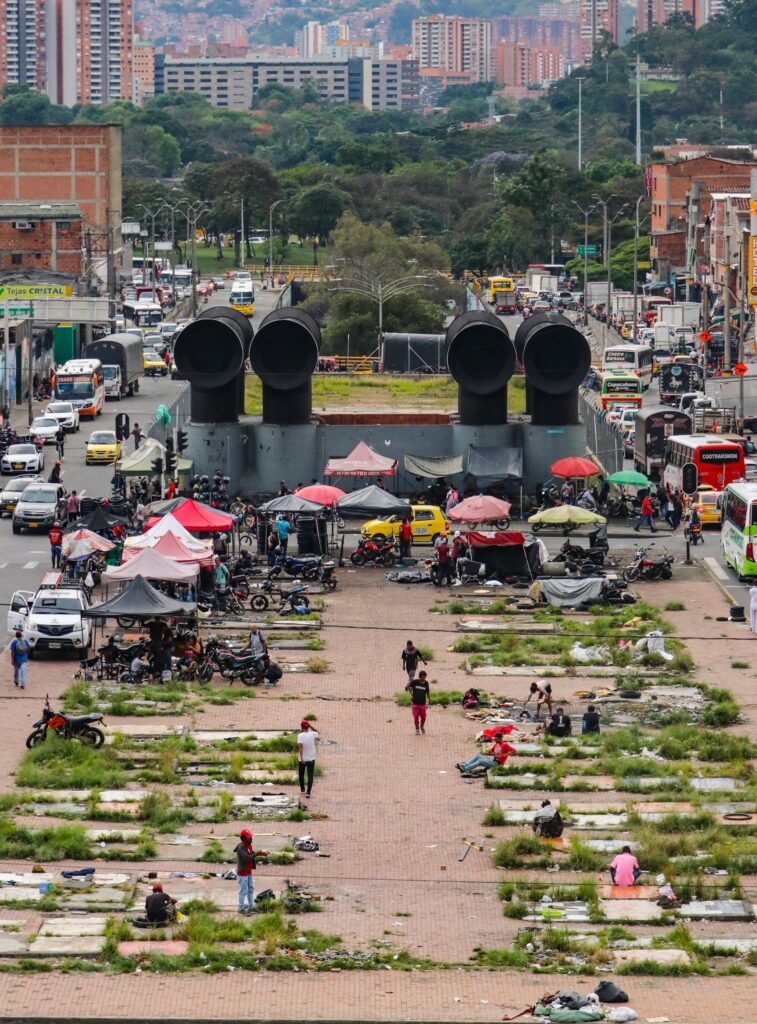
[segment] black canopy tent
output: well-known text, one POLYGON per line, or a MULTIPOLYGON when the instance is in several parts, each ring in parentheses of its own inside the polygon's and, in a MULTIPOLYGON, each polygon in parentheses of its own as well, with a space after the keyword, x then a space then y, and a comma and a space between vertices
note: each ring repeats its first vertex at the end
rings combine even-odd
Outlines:
POLYGON ((94 619, 126 618, 142 621, 149 619, 165 617, 178 617, 185 618, 194 614, 196 609, 195 603, 178 601, 167 596, 149 584, 142 576, 138 575, 114 597, 83 611, 81 616, 94 619))
POLYGON ((296 494, 290 493, 271 499, 257 508, 258 513, 265 515, 306 513, 323 513, 324 507, 317 503, 301 497, 296 494))
POLYGON ((326 511, 324 506, 293 493, 289 493, 271 499, 258 507, 257 513, 266 518, 257 524, 257 542, 259 554, 266 554, 269 534, 276 528, 272 520, 278 515, 294 515, 300 518, 296 519, 298 550, 298 554, 329 554, 329 543, 324 520, 326 511))
POLYGON ((397 497, 385 490, 374 485, 370 485, 348 494, 339 500, 336 507, 342 516, 353 516, 357 517, 374 516, 386 516, 411 514, 411 509, 408 501, 397 497))
POLYGON ((127 521, 125 517, 117 515, 98 505, 96 509, 78 520, 71 529, 77 530, 84 528, 96 533, 109 532, 114 526, 123 524, 127 521))

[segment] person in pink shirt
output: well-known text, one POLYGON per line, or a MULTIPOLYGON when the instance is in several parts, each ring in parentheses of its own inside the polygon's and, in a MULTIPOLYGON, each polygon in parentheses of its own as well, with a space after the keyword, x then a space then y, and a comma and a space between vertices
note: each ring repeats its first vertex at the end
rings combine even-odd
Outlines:
POLYGON ((613 884, 619 886, 633 886, 636 882, 641 872, 639 864, 636 858, 631 852, 630 847, 626 845, 622 848, 622 852, 614 858, 609 867, 610 872, 613 884))

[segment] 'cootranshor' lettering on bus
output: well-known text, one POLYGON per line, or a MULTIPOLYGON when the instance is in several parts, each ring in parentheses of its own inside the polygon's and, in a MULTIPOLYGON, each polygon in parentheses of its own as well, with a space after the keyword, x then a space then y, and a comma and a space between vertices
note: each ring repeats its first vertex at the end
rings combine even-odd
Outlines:
POLYGON ((739 455, 738 451, 724 449, 718 450, 706 450, 700 450, 699 458, 701 462, 718 463, 729 463, 739 461, 739 455))

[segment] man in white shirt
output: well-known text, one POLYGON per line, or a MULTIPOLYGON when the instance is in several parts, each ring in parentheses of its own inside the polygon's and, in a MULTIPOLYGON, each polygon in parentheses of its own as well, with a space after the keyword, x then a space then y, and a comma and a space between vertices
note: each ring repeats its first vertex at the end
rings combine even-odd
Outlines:
POLYGON ((258 659, 262 658, 268 653, 266 641, 262 633, 255 624, 250 629, 248 644, 248 649, 251 655, 258 659))
POLYGON ((297 737, 298 761, 298 772, 301 795, 311 796, 315 770, 316 742, 319 737, 319 733, 313 729, 307 720, 302 720, 301 725, 301 731, 297 737), (306 787, 306 774, 307 776, 307 791, 306 787))

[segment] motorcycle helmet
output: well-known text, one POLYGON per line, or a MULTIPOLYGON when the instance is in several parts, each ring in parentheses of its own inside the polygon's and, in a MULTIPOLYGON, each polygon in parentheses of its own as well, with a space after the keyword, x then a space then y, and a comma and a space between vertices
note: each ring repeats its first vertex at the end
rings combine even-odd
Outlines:
POLYGON ((56 520, 54 523, 54 527, 58 527, 58 529, 61 525, 60 521, 56 520))

